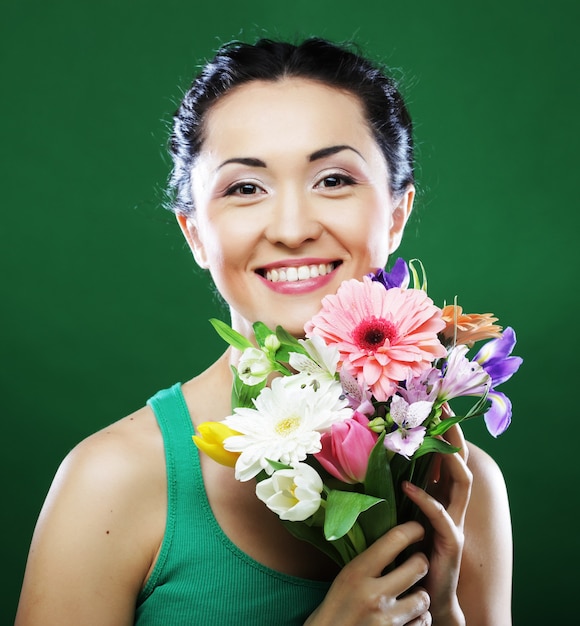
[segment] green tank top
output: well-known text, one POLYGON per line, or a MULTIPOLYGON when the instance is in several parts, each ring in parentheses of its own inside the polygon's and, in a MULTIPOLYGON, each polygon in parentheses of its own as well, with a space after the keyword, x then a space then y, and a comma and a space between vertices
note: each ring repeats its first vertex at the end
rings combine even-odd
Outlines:
POLYGON ((139 596, 136 610, 135 625, 142 626, 221 626, 232 623, 242 626, 301 626, 310 613, 320 604, 331 583, 308 580, 277 572, 255 561, 233 544, 222 530, 212 512, 205 491, 197 449, 192 441, 193 426, 179 383, 171 388, 161 391, 147 402, 155 414, 163 436, 166 460, 168 489, 168 508, 165 534, 157 562, 150 578, 139 596))

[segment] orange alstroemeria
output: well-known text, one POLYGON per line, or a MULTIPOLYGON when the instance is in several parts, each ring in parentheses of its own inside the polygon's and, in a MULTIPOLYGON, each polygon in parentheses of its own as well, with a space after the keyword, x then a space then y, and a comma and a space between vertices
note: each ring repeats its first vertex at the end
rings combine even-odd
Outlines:
POLYGON ((223 423, 214 421, 210 421, 199 424, 197 428, 198 435, 191 436, 197 447, 215 461, 225 466, 234 467, 240 453, 228 451, 224 449, 223 444, 224 440, 232 436, 239 435, 240 433, 231 429, 223 423))
POLYGON ((442 310, 442 317, 446 324, 445 328, 441 333, 444 339, 445 345, 457 345, 464 344, 471 348, 475 342, 483 339, 496 338, 501 336, 502 327, 493 323, 499 320, 490 313, 482 314, 463 314, 462 307, 455 305, 447 305, 442 310))

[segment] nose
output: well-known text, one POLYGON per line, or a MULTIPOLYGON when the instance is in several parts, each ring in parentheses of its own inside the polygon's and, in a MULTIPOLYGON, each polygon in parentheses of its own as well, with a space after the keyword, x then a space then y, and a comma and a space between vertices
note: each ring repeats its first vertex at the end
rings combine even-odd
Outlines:
POLYGON ((289 187, 279 192, 273 201, 268 216, 268 222, 265 229, 265 236, 273 244, 280 244, 292 249, 298 248, 306 242, 318 239, 323 231, 323 227, 315 212, 312 199, 305 193, 297 191, 295 187, 289 187))

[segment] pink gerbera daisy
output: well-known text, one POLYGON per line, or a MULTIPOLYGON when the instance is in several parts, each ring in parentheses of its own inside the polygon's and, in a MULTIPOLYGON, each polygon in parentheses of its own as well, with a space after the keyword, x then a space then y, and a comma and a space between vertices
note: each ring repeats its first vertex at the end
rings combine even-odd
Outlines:
POLYGON ((418 376, 423 370, 431 368, 434 359, 446 356, 446 351, 436 335, 446 326, 440 311, 423 290, 394 288, 387 289, 381 284, 365 276, 362 282, 354 279, 343 282, 335 295, 327 295, 322 302, 322 310, 305 325, 306 336, 320 335, 329 344, 335 344, 340 354, 340 365, 357 378, 359 384, 368 386, 377 400, 384 401, 391 397, 396 390, 397 384, 411 376, 418 376))

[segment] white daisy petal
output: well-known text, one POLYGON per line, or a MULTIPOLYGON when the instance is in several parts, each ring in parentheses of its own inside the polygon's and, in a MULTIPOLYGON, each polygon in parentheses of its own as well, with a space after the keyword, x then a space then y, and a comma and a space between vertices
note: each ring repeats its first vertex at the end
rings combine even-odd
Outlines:
POLYGON ((240 453, 235 470, 237 479, 244 481, 253 478, 263 469, 271 473, 271 468, 268 459, 291 465, 304 460, 308 454, 315 454, 321 450, 320 436, 334 424, 348 418, 353 414, 345 398, 341 398, 342 388, 338 382, 317 391, 311 386, 297 389, 287 382, 294 376, 275 378, 271 387, 263 389, 254 402, 256 409, 242 408, 235 409, 235 413, 225 419, 224 423, 241 434, 225 439, 224 449, 240 453))

